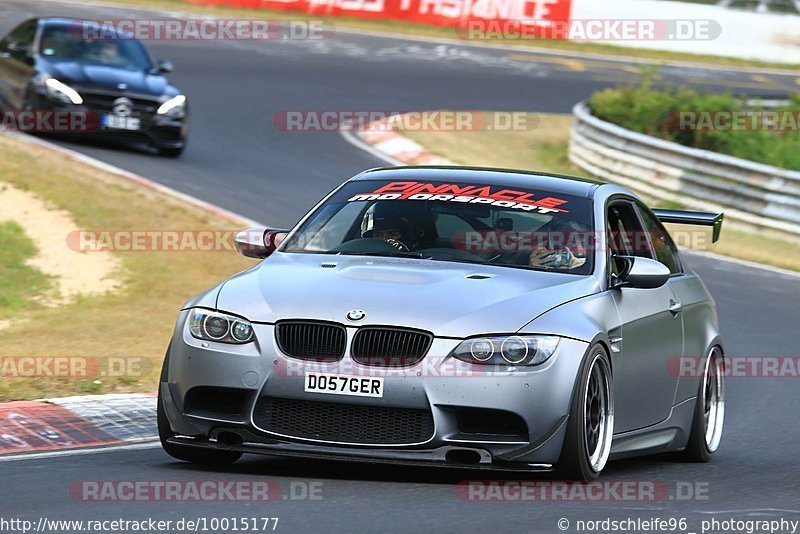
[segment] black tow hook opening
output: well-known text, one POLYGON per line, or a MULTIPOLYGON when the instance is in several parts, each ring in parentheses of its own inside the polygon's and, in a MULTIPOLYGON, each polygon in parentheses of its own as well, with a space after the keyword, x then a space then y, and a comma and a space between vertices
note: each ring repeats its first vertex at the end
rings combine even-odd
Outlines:
POLYGON ((460 449, 458 450, 452 450, 447 452, 445 456, 445 461, 448 463, 466 465, 472 465, 479 464, 481 460, 481 456, 477 451, 460 449))
POLYGON ((225 432, 221 432, 217 437, 217 442, 223 445, 231 447, 232 446, 238 446, 242 444, 243 440, 241 436, 236 433, 227 431, 225 432))

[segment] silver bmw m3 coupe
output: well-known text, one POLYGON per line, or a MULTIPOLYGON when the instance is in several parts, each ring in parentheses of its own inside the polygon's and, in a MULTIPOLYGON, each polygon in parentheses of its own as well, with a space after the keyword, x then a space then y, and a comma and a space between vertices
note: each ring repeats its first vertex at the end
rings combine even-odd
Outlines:
POLYGON ((689 461, 708 461, 720 443, 724 416, 724 353, 714 301, 699 277, 686 263, 662 223, 706 225, 718 239, 723 215, 650 209, 633 193, 622 187, 577 178, 519 171, 457 167, 400 167, 362 172, 330 193, 291 230, 253 228, 236 236, 238 251, 260 262, 188 301, 179 314, 160 378, 158 424, 163 447, 173 457, 190 462, 224 464, 250 453, 482 469, 553 471, 577 481, 597 478, 609 459, 674 451, 689 461))

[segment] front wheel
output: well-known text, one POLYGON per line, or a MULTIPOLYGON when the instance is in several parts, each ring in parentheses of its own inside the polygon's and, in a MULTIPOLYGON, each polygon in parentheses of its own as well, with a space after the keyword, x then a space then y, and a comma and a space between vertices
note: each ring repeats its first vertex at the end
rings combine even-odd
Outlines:
POLYGON ((581 367, 573 394, 566 435, 558 467, 559 472, 566 478, 572 480, 595 480, 607 463, 610 454, 614 427, 614 403, 611 368, 609 357, 603 347, 595 346, 581 367))
POLYGON ((37 98, 35 89, 30 85, 26 90, 24 99, 22 103, 21 111, 29 112, 34 110, 38 108, 36 102, 37 98))
POLYGON ((725 405, 724 370, 724 357, 719 347, 714 347, 708 356, 699 388, 695 411, 689 440, 686 448, 682 454, 684 460, 691 462, 706 462, 710 460, 719 445, 723 429, 725 405))

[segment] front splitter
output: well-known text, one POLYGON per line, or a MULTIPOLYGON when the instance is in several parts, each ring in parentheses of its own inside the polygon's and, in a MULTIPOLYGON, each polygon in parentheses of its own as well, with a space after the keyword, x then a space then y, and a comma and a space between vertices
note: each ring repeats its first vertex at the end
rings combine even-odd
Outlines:
POLYGON ((171 444, 209 449, 312 459, 368 463, 452 468, 463 469, 499 471, 554 472, 553 464, 530 464, 514 462, 494 461, 490 454, 484 449, 448 445, 432 449, 419 450, 373 449, 368 450, 352 448, 292 443, 267 443, 245 442, 238 444, 226 444, 216 441, 199 441, 193 438, 176 436, 166 440, 171 444), (448 461, 448 454, 452 454, 461 455, 468 453, 474 453, 480 460, 475 463, 448 461))

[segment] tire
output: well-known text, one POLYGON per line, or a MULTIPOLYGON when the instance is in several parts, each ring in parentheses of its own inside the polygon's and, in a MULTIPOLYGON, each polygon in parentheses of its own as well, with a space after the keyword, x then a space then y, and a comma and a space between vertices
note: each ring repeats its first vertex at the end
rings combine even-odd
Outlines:
POLYGON ((34 110, 38 107, 35 103, 36 99, 37 101, 36 94, 34 88, 29 86, 26 90, 25 94, 25 98, 22 104, 22 107, 20 111, 30 111, 34 110))
POLYGON ((709 462, 719 445, 723 429, 725 405, 724 358, 720 347, 714 347, 709 354, 699 388, 690 435, 687 446, 681 454, 683 460, 689 462, 709 462))
POLYGON ((159 155, 164 156, 162 157, 176 158, 180 157, 184 151, 185 145, 180 147, 159 147, 157 148, 159 155))
POLYGON ((581 366, 573 393, 565 439, 557 469, 564 479, 586 481, 597 479, 607 462, 610 453, 614 426, 614 399, 610 360, 604 348, 600 345, 593 347, 581 366))
MULTIPOLYGON (((163 406, 163 400, 159 389, 157 404, 157 425, 160 442, 165 452, 174 458, 179 460, 196 464, 207 465, 216 465, 220 466, 232 464, 242 456, 242 452, 205 449, 178 445, 167 442, 167 440, 175 435, 172 431, 163 406)), ((165 374, 169 359, 169 352, 167 352, 161 377, 165 377, 165 374)))

